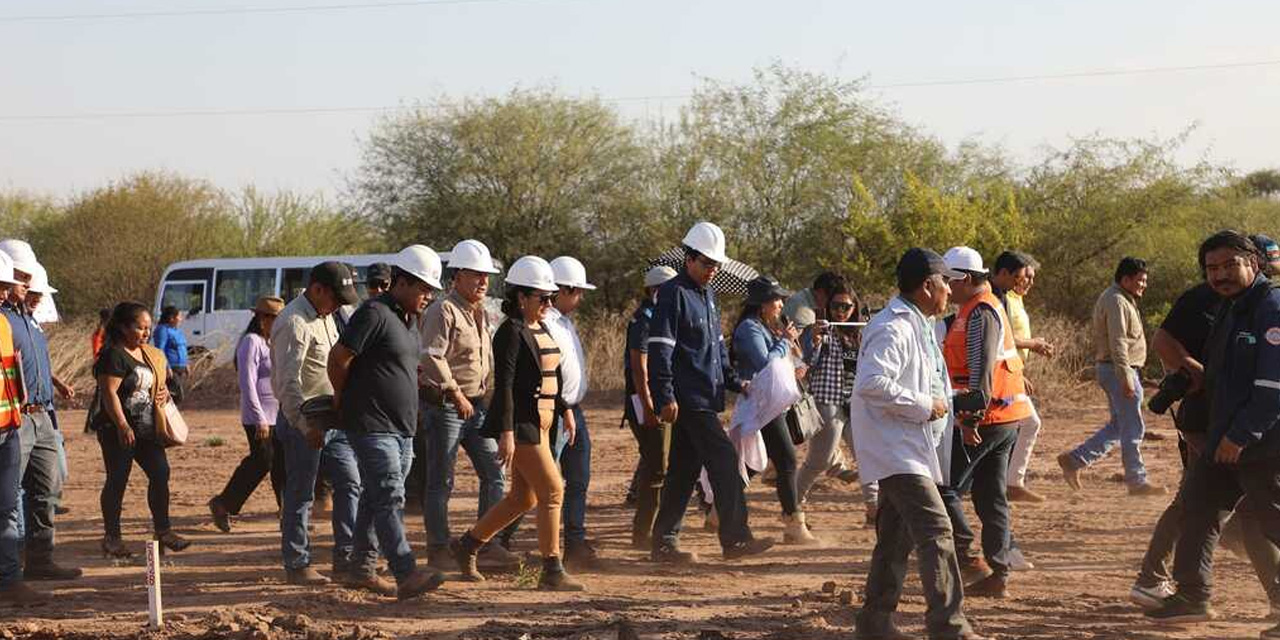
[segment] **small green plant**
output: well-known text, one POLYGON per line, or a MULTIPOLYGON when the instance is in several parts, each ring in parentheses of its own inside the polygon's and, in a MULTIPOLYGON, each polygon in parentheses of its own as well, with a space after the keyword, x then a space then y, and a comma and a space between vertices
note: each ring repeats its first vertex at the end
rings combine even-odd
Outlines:
POLYGON ((541 572, 541 568, 535 563, 528 562, 522 559, 516 571, 516 586, 522 588, 533 588, 537 586, 541 572))
POLYGON ((215 436, 208 438, 203 442, 206 447, 220 447, 226 444, 223 438, 215 436))

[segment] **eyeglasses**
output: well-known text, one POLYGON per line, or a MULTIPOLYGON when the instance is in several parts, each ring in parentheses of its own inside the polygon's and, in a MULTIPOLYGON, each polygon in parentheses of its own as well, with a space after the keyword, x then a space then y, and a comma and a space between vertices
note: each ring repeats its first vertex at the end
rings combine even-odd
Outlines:
POLYGON ((538 298, 540 305, 544 306, 548 306, 553 304, 555 298, 554 294, 546 294, 548 295, 543 295, 538 298))
POLYGON ((721 267, 721 263, 718 262, 709 258, 704 255, 699 255, 696 259, 698 263, 708 270, 714 270, 721 267))
POLYGON ((834 303, 830 305, 833 310, 844 311, 852 310, 856 306, 851 303, 834 303))

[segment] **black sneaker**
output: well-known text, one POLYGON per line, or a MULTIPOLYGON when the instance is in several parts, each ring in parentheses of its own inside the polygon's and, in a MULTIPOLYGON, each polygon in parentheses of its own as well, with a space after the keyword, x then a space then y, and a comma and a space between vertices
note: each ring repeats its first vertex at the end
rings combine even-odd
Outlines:
POLYGON ((691 552, 686 552, 673 545, 659 544, 655 543, 650 555, 652 561, 658 563, 678 565, 688 565, 698 563, 697 555, 691 552))
POLYGON ((1176 624, 1208 621, 1216 618, 1216 614, 1209 606, 1208 601, 1193 601, 1181 594, 1177 593, 1163 600, 1159 607, 1145 612, 1144 615, 1154 621, 1159 622, 1176 624))
POLYGON ((770 549, 776 543, 770 538, 754 538, 747 540, 734 543, 723 548, 723 556, 725 560, 732 560, 760 554, 770 549))

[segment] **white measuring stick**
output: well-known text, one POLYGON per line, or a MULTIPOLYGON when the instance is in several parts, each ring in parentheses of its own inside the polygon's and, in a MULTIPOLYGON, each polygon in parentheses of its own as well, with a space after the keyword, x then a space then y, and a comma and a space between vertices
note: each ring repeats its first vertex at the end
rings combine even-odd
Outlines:
POLYGON ((162 593, 159 542, 154 540, 147 543, 147 570, 146 581, 148 592, 149 621, 150 627, 158 629, 164 627, 163 614, 162 593))

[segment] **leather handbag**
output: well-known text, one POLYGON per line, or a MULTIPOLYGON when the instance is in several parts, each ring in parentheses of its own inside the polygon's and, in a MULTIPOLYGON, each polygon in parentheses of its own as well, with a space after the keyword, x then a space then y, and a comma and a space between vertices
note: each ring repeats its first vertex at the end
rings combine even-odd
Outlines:
POLYGON ((815 398, 805 389, 800 398, 786 413, 786 421, 791 439, 794 445, 802 444, 818 432, 822 424, 815 398))
MULTIPOLYGON (((183 417, 178 410, 173 398, 169 399, 163 406, 156 405, 154 412, 156 438, 164 446, 181 446, 187 442, 189 435, 189 429, 183 417)), ((142 345, 142 353, 145 364, 152 370, 154 379, 153 398, 157 396, 160 388, 168 389, 167 382, 168 373, 167 364, 163 358, 163 354, 148 345, 142 345), (150 351, 154 351, 160 357, 153 359, 150 351), (166 364, 164 368, 157 366, 157 362, 166 364)))

